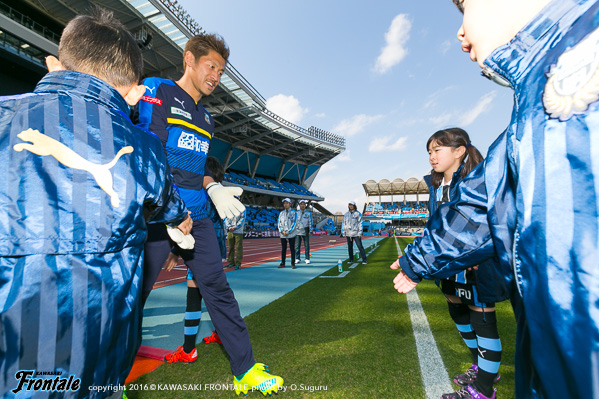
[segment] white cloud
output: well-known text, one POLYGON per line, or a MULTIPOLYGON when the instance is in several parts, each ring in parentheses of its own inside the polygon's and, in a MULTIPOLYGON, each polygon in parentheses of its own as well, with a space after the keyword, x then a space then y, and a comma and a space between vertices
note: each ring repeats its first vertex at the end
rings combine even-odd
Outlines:
POLYGON ((290 122, 295 124, 299 124, 303 117, 308 112, 308 108, 302 108, 298 100, 293 96, 289 96, 282 94, 278 94, 266 100, 266 108, 290 122))
POLYGON ((326 117, 326 113, 319 113, 314 116, 317 118, 322 118, 326 117))
POLYGON ((369 147, 369 152, 373 152, 394 151, 402 150, 406 148, 407 137, 401 137, 393 142, 389 142, 395 138, 389 136, 386 136, 373 139, 369 147))
POLYGON ((318 180, 322 178, 322 175, 327 173, 328 172, 338 169, 339 165, 332 161, 329 161, 322 165, 319 169, 319 174, 316 179, 318 180))
POLYGON ((481 98, 474 108, 464 113, 460 118, 459 126, 463 127, 467 126, 471 124, 482 114, 487 111, 491 108, 493 99, 495 98, 497 93, 495 91, 491 91, 481 97, 481 98))
POLYGON ((369 116, 364 114, 360 114, 348 119, 343 120, 337 125, 332 129, 332 132, 340 134, 346 137, 349 137, 357 134, 362 131, 365 127, 378 120, 383 117, 380 115, 369 116))
POLYGON ((345 151, 336 157, 335 158, 336 161, 341 162, 347 162, 351 161, 351 154, 350 156, 351 151, 349 150, 347 150, 345 151))
POLYGON ((447 86, 430 94, 427 98, 426 102, 424 103, 423 108, 430 108, 435 107, 437 106, 439 101, 442 97, 444 95, 448 92, 452 91, 454 88, 454 86, 447 86))
POLYGON ((449 51, 452 46, 454 41, 448 39, 441 43, 440 50, 443 55, 444 55, 449 51))
POLYGON ((440 127, 447 126, 450 121, 454 119, 455 119, 453 114, 449 113, 443 113, 429 118, 429 122, 436 128, 440 127))
POLYGON ((389 71, 394 66, 400 62, 407 55, 408 51, 405 45, 409 38, 409 35, 412 25, 406 14, 398 14, 393 20, 388 30, 385 35, 386 44, 377 59, 373 71, 379 74, 383 74, 389 71))
POLYGON ((319 174, 319 178, 323 173, 325 174, 329 172, 333 171, 339 168, 339 162, 347 162, 351 161, 350 150, 347 150, 342 153, 338 155, 330 161, 324 164, 320 167, 319 174))

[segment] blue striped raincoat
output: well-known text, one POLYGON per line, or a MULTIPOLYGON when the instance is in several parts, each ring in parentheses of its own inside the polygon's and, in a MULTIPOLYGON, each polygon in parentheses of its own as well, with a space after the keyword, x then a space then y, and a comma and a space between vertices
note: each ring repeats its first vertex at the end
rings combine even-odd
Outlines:
POLYGON ((407 248, 405 257, 400 258, 401 269, 412 279, 445 277, 490 258, 496 253, 500 260, 499 272, 506 287, 512 289, 511 297, 518 322, 518 336, 516 352, 516 393, 518 398, 599 398, 599 101, 599 1, 554 0, 509 43, 495 50, 485 62, 486 69, 508 81, 515 90, 515 104, 510 124, 489 149, 487 159, 459 184, 457 197, 432 216, 422 238, 407 248))
POLYGON ((120 94, 106 83, 89 75, 68 71, 48 73, 39 83, 33 93, 0 98, 0 162, 4 169, 0 176, 0 396, 5 397, 53 397, 101 398, 113 391, 100 392, 92 387, 108 387, 124 383, 137 351, 141 314, 139 300, 144 242, 146 238, 146 218, 159 222, 180 223, 188 214, 170 180, 160 139, 133 125, 129 119, 129 107, 120 94), (58 382, 45 392, 36 392, 34 383, 21 385, 24 370, 45 374, 28 378, 72 379, 70 385, 58 382))

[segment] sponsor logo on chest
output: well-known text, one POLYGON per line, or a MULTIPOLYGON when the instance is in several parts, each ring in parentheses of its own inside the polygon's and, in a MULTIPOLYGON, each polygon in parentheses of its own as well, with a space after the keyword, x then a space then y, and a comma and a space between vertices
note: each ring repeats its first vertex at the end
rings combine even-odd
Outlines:
POLYGON ((191 113, 185 111, 179 108, 173 107, 171 107, 171 113, 177 115, 182 116, 190 120, 192 119, 192 117, 191 113))
POLYGON ((182 132, 178 140, 177 147, 184 149, 191 150, 207 154, 209 149, 209 141, 201 139, 194 134, 190 133, 182 132))

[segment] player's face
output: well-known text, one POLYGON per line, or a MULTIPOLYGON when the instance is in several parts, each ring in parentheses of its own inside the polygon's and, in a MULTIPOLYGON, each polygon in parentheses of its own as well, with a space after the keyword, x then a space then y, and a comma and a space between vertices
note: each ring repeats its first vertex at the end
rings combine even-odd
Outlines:
POLYGON ((299 204, 300 210, 304 211, 306 207, 306 204, 302 202, 302 203, 299 204))
POLYGON ((514 28, 512 22, 514 18, 511 13, 515 12, 501 0, 463 0, 461 5, 463 10, 463 22, 457 33, 458 40, 462 41, 462 51, 469 53, 471 60, 476 62, 482 67, 485 59, 497 48, 509 42, 515 35, 519 29, 514 28))
POLYGON ((444 146, 440 146, 433 140, 429 145, 429 162, 435 172, 442 173, 449 171, 453 173, 459 168, 461 155, 464 153, 452 147, 444 146))
POLYGON ((208 55, 200 57, 191 67, 192 69, 192 81, 195 89, 199 92, 201 96, 207 96, 211 94, 220 82, 226 63, 223 57, 214 50, 210 50, 208 55))
POLYGON ((355 210, 355 206, 352 204, 348 204, 348 208, 350 212, 351 211, 353 212, 355 210))
POLYGON ((290 205, 292 205, 288 202, 286 201, 282 204, 284 205, 284 209, 288 210, 289 208, 290 210, 290 205))

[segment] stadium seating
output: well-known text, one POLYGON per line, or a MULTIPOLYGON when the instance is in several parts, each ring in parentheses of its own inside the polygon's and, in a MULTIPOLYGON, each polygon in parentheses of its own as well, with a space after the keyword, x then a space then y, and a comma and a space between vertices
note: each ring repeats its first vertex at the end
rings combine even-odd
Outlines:
POLYGON ((277 182, 273 179, 261 177, 252 178, 242 173, 232 171, 228 171, 224 177, 225 181, 240 185, 278 192, 306 196, 316 197, 318 196, 307 189, 296 183, 288 181, 277 182))
POLYGON ((428 217, 428 202, 423 202, 412 201, 410 202, 372 202, 367 204, 364 212, 364 216, 374 216, 395 215, 401 218, 424 218, 428 217))

